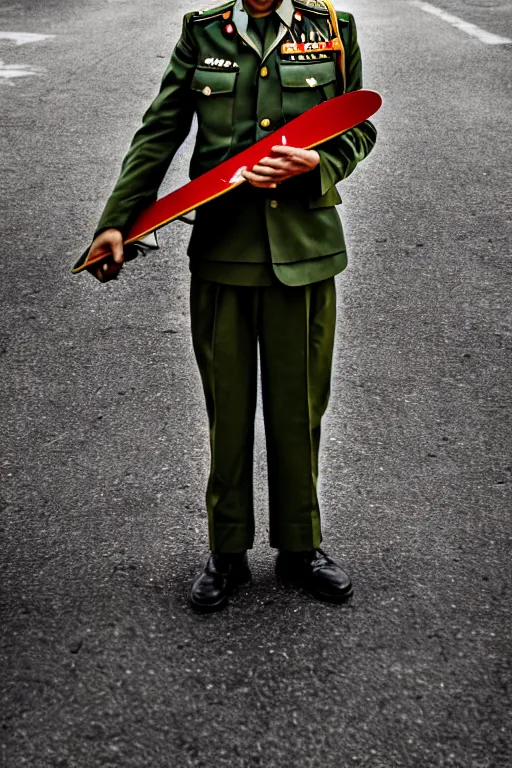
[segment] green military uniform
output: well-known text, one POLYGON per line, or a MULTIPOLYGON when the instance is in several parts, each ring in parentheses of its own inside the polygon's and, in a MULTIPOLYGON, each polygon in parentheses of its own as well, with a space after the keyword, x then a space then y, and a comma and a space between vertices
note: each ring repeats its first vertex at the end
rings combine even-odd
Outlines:
MULTIPOLYGON (((269 475, 270 544, 281 549, 305 550, 320 546, 321 538, 320 515, 316 490, 321 419, 328 402, 335 319, 335 277, 347 264, 342 225, 335 207, 341 200, 334 184, 347 177, 372 149, 377 136, 374 126, 368 120, 318 148, 320 163, 314 171, 297 176, 268 191, 245 184, 199 208, 188 251, 192 275, 191 308, 193 344, 204 388, 211 431, 211 469, 207 493, 211 550, 234 553, 253 546, 252 460, 256 390, 257 348, 259 340, 269 475)), ((120 177, 102 215, 96 233, 112 226, 125 232, 139 212, 153 201, 173 156, 189 132, 194 114, 198 117, 198 134, 189 172, 194 179, 317 104, 340 93, 340 73, 332 50, 285 54, 283 43, 329 41, 335 37, 326 5, 320 0, 285 0, 265 21, 249 17, 241 0, 233 0, 219 8, 185 15, 182 33, 163 78, 159 94, 151 104, 123 162, 120 177)), ((344 89, 350 91, 362 88, 361 60, 354 20, 350 14, 338 12, 338 22, 345 53, 344 89)))

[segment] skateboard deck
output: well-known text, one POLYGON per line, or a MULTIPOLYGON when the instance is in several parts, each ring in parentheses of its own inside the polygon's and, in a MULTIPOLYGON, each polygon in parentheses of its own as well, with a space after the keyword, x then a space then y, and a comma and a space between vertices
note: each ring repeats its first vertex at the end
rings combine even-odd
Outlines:
MULTIPOLYGON (((250 169, 264 157, 270 155, 273 146, 279 144, 306 149, 311 149, 343 133, 369 118, 380 108, 382 100, 378 92, 363 89, 332 98, 310 109, 245 150, 223 162, 209 171, 156 201, 139 214, 131 226, 124 241, 124 245, 135 244, 161 227, 235 188, 245 181, 241 173, 245 168, 250 169)), ((92 259, 87 257, 88 249, 74 265, 72 272, 76 274, 109 257, 111 252, 98 252, 92 259)))

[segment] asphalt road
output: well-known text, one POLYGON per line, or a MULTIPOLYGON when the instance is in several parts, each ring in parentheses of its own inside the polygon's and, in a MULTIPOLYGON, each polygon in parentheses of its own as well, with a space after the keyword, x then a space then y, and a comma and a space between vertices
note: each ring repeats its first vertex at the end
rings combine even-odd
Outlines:
MULTIPOLYGON (((219 768, 511 768, 511 512, 512 507, 511 390, 512 46, 489 46, 402 0, 354 0, 344 6, 356 13, 365 63, 365 84, 380 91, 386 101, 377 119, 380 140, 371 156, 341 188, 351 266, 339 279, 339 313, 333 393, 324 431, 322 493, 326 550, 347 567, 355 583, 354 599, 340 608, 318 604, 302 593, 276 587, 266 529, 265 458, 260 413, 256 456, 258 535, 251 559, 255 585, 238 593, 227 611, 210 617, 193 616, 186 604, 190 583, 207 554, 204 490, 208 462, 207 431, 199 378, 193 361, 188 322, 187 226, 177 222, 162 232, 162 252, 128 265, 118 283, 102 286, 87 275, 72 277, 69 268, 89 240, 131 137, 156 89, 188 4, 158 0, 109 0, 36 2, 3 0, 0 30, 54 35, 22 46, 0 39, 0 282, 1 445, 1 765, 6 768, 178 768, 212 766, 219 768), (2 79, 1 67, 36 72, 2 79)), ((497 34, 511 36, 511 3, 444 1, 442 7, 497 34)), ((166 189, 185 181, 191 140, 180 151, 166 181, 166 189)))

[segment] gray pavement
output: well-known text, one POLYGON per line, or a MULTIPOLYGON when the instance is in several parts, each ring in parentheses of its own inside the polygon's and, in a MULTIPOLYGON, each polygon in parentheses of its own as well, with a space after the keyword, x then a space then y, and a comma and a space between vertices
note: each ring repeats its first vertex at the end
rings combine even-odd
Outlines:
POLYGON ((441 0, 433 5, 435 5, 448 13, 456 16, 464 21, 474 24, 489 32, 506 37, 512 38, 512 1, 501 2, 494 0, 441 0))
MULTIPOLYGON (((355 0, 343 6, 357 14, 367 85, 383 93, 377 149, 341 189, 351 266, 339 279, 339 318, 333 391, 323 438, 321 493, 326 550, 347 566, 356 585, 352 603, 338 607, 318 604, 304 594, 276 587, 267 539, 264 442, 260 413, 256 457, 258 536, 251 558, 255 586, 239 591, 226 612, 209 617, 194 616, 186 605, 189 585, 207 553, 204 489, 208 462, 207 431, 199 379, 193 361, 188 322, 187 226, 177 222, 161 232, 162 252, 127 265, 118 283, 101 286, 86 275, 72 277, 69 268, 89 240, 129 141, 156 89, 188 3, 152 0, 5 2, 0 9, 0 30, 54 35, 53 39, 19 46, 0 40, 0 61, 37 70, 38 74, 0 81, 1 403, 1 606, 0 765, 6 768, 151 768, 220 767, 511 768, 510 566, 512 537, 511 374, 512 332, 510 301, 512 208, 510 46, 487 46, 401 0, 355 0)), ((499 34, 509 34, 510 5, 443 0, 442 7, 499 34)), ((185 181, 192 137, 179 153, 164 186, 168 189, 185 181)))

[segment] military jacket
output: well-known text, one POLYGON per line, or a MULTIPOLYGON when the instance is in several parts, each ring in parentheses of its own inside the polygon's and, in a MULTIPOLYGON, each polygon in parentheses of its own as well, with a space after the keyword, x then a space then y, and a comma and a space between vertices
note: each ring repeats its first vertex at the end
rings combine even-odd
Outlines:
MULTIPOLYGON (((161 82, 160 91, 146 113, 123 162, 120 176, 98 224, 96 234, 112 226, 126 232, 137 214, 156 199, 158 190, 175 153, 190 131, 194 114, 199 128, 190 167, 190 177, 194 179, 302 113, 343 90, 350 91, 362 88, 362 65, 353 15, 338 11, 339 28, 345 54, 344 83, 330 46, 312 46, 310 50, 290 54, 286 44, 328 42, 335 37, 326 5, 320 0, 284 0, 275 12, 277 24, 270 24, 263 42, 254 31, 242 0, 233 0, 216 9, 186 14, 180 37, 161 82)), ((268 284, 270 265, 277 278, 287 285, 301 285, 331 276, 346 266, 346 250, 341 222, 335 207, 341 200, 335 184, 348 176, 375 145, 376 131, 371 121, 367 121, 318 147, 321 162, 316 169, 279 184, 276 190, 260 190, 247 183, 199 208, 188 251, 192 270, 210 279, 245 284, 268 284)))

